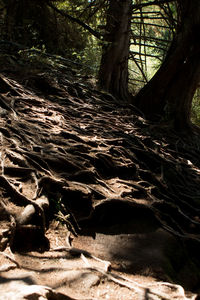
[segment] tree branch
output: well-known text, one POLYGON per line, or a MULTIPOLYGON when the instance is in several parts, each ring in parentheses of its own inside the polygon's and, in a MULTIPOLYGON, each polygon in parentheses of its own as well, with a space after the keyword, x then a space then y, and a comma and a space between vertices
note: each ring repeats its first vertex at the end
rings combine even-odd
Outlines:
POLYGON ((46 4, 59 14, 69 19, 69 20, 78 24, 91 33, 92 35, 101 40, 103 36, 98 32, 93 29, 88 25, 83 22, 77 18, 72 16, 65 12, 61 10, 60 10, 52 4, 50 2, 46 2, 48 3, 46 4))
POLYGON ((175 0, 156 0, 154 1, 145 3, 135 4, 132 6, 133 10, 141 9, 141 8, 153 5, 159 5, 157 6, 164 4, 172 2, 175 2, 175 0))

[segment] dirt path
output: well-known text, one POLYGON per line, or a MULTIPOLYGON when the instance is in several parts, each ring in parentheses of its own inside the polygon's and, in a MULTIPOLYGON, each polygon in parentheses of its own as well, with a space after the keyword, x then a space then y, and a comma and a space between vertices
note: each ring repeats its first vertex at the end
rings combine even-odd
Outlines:
MULTIPOLYGON (((63 242, 68 232, 65 228, 55 223, 47 233, 47 235, 51 243, 51 248, 56 250, 42 253, 34 252, 12 254, 6 251, 20 266, 5 272, 1 272, 0 283, 0 300, 11 299, 15 299, 17 292, 24 290, 26 286, 38 285, 47 286, 51 288, 55 291, 69 296, 74 299, 109 299, 113 300, 152 299, 195 299, 191 293, 184 293, 184 290, 180 286, 157 280, 151 273, 151 268, 147 265, 142 275, 134 274, 134 257, 140 258, 133 253, 131 258, 130 251, 130 241, 132 240, 130 236, 107 236, 100 234, 94 239, 87 237, 82 237, 78 238, 73 241, 74 246, 79 247, 58 251, 67 246, 63 242), (88 257, 92 253, 96 255, 99 259, 88 257), (115 252, 111 251, 113 247, 118 246, 115 252), (119 246, 119 239, 124 240, 119 246), (120 251, 119 247, 123 247, 123 251, 120 251), (127 257, 127 249, 129 252, 129 257, 127 257), (119 253, 119 257, 115 256, 119 253), (9 295, 7 299, 5 295, 9 295)), ((9 259, 1 255, 0 258, 0 265, 6 267, 6 265, 15 266, 9 259)), ((149 257, 146 257, 146 261, 149 266, 149 257)), ((159 253, 155 253, 158 259, 159 253)), ((160 262, 156 262, 158 267, 160 262)), ((154 250, 159 251, 156 247, 154 250)), ((152 255, 152 250, 149 249, 152 255)))

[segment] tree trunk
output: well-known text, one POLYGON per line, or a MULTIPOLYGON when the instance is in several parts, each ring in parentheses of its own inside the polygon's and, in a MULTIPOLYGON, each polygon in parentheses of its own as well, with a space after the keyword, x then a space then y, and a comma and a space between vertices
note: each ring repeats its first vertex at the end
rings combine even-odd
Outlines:
POLYGON ((110 4, 107 13, 107 22, 105 30, 104 43, 102 50, 102 55, 99 73, 99 84, 101 88, 108 92, 112 94, 119 99, 123 99, 124 100, 129 98, 128 87, 128 63, 130 40, 131 20, 131 16, 132 0, 110 0, 110 4))
POLYGON ((138 94, 133 100, 133 103, 144 112, 147 118, 153 119, 156 117, 165 115, 169 121, 173 121, 175 128, 179 130, 184 130, 189 128, 191 124, 190 119, 192 100, 200 80, 200 41, 199 37, 200 27, 200 4, 199 0, 179 0, 181 11, 181 18, 180 25, 165 60, 156 74, 150 81, 138 94))

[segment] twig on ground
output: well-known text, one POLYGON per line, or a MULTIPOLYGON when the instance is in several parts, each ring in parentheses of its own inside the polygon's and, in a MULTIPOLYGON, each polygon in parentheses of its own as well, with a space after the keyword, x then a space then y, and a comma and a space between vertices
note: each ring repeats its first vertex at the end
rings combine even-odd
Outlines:
POLYGON ((103 260, 93 255, 87 251, 82 249, 80 249, 73 247, 61 247, 54 248, 49 251, 65 251, 69 252, 72 256, 80 256, 82 259, 82 255, 84 255, 84 257, 92 258, 93 259, 104 264, 105 272, 109 272, 108 271, 111 267, 111 263, 108 261, 103 260))

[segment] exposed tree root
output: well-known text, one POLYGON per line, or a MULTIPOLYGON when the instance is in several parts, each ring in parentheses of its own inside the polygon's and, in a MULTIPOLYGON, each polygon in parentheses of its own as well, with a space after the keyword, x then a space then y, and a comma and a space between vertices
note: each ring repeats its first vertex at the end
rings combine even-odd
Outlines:
MULTIPOLYGON (((147 299, 152 295, 154 295, 163 300, 171 300, 171 296, 167 294, 162 292, 158 292, 158 289, 159 283, 155 284, 156 288, 152 287, 152 284, 151 286, 145 285, 140 284, 134 281, 114 273, 109 271, 109 270, 104 271, 104 269, 97 267, 92 267, 88 260, 82 252, 81 256, 87 267, 88 268, 93 271, 96 271, 104 275, 108 280, 112 281, 121 286, 126 287, 134 291, 137 295, 137 297, 142 297, 144 294, 144 290, 147 297, 147 299)), ((185 293, 183 288, 179 285, 161 282, 161 284, 174 289, 177 293, 177 297, 181 297, 181 299, 186 300, 190 299, 189 298, 185 296, 185 293)))
POLYGON ((69 230, 75 235, 80 233, 80 227, 84 233, 94 231, 100 228, 113 230, 118 223, 124 231, 125 225, 135 219, 150 220, 155 228, 160 226, 175 236, 184 244, 192 259, 197 263, 197 251, 200 247, 200 220, 199 216, 200 210, 200 147, 198 131, 191 137, 177 134, 169 128, 155 126, 144 119, 133 106, 118 105, 111 96, 97 90, 79 74, 71 71, 68 65, 65 74, 59 64, 56 69, 45 63, 45 68, 50 75, 41 74, 44 68, 43 63, 34 65, 34 69, 22 73, 22 65, 27 66, 27 60, 22 59, 20 67, 16 65, 16 74, 11 76, 8 72, 0 75, 0 131, 1 151, 0 155, 1 165, 0 186, 8 200, 9 206, 2 205, 10 218, 12 243, 17 243, 16 236, 25 238, 31 233, 35 239, 44 237, 49 219, 57 216, 68 225, 69 230), (44 196, 49 204, 48 210, 37 201, 44 196), (22 210, 19 214, 10 210, 9 205, 22 210))

